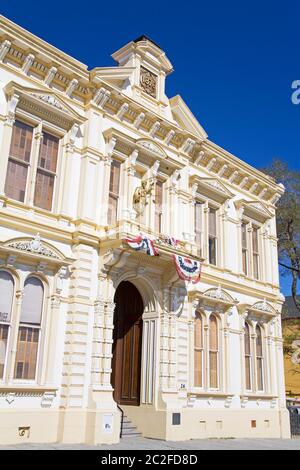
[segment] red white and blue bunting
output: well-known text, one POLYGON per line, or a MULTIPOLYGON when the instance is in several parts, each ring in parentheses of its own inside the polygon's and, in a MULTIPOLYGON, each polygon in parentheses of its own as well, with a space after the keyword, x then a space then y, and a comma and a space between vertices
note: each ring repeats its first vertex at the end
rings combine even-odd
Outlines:
POLYGON ((177 272, 181 280, 185 280, 191 282, 195 284, 200 281, 201 271, 201 263, 198 261, 178 255, 173 255, 177 272))
MULTIPOLYGON (((175 264, 176 270, 180 279, 196 284, 200 280, 201 272, 201 262, 179 255, 174 254, 173 257, 175 264)), ((136 251, 144 251, 147 255, 154 256, 158 256, 159 254, 158 250, 155 247, 153 241, 146 236, 141 234, 136 237, 132 239, 126 237, 123 241, 127 243, 130 247, 136 251)), ((178 242, 175 238, 168 237, 166 242, 175 248, 178 242)))
POLYGON ((124 240, 130 247, 136 251, 143 251, 147 253, 147 255, 154 256, 158 256, 159 254, 155 247, 154 246, 153 242, 147 237, 143 235, 140 235, 133 239, 124 239, 124 240))

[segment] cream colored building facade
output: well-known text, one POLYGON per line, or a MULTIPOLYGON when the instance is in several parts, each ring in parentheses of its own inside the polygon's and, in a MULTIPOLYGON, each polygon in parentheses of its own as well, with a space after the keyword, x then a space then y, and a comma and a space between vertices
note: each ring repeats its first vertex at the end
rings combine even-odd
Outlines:
POLYGON ((1 16, 0 41, 0 417, 0 443, 33 442, 118 443, 122 410, 144 436, 176 440, 207 437, 289 437, 289 418, 286 410, 280 313, 283 299, 279 289, 275 205, 284 190, 274 181, 213 143, 179 95, 169 99, 165 93, 165 81, 173 67, 161 48, 144 36, 132 41, 113 54, 117 66, 93 68, 90 72, 86 66, 1 16), (201 280, 195 284, 180 279, 174 265, 174 253, 201 263, 201 280), (140 234, 151 239, 160 256, 150 256, 129 246, 125 239, 133 239, 140 234), (126 331, 116 324, 122 320, 126 331), (132 322, 128 320, 132 312, 136 315, 132 322))

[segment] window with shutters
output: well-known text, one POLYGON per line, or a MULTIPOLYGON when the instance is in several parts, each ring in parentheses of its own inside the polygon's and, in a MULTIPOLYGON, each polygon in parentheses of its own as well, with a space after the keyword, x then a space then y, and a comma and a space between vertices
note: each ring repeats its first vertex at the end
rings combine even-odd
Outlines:
POLYGON ((5 186, 5 194, 12 199, 29 204, 33 202, 34 206, 50 211, 52 210, 58 159, 59 147, 59 138, 43 130, 40 139, 35 139, 35 144, 33 147, 33 136, 36 129, 29 125, 18 120, 16 120, 13 127, 8 163, 5 186))
POLYGON ((37 166, 35 190, 34 201, 34 205, 41 208, 51 211, 52 206, 54 186, 56 175, 58 154, 59 140, 58 138, 50 134, 43 132, 42 140, 39 151, 38 166, 37 166))
POLYGON ((5 193, 8 197, 21 202, 25 202, 25 196, 27 185, 28 175, 30 163, 33 134, 33 127, 19 121, 15 121, 13 128, 10 149, 7 171, 5 189, 5 193))
POLYGON ((261 329, 259 325, 257 325, 255 330, 256 336, 256 370, 257 386, 257 390, 259 391, 263 391, 264 387, 263 374, 263 350, 262 337, 262 333, 261 329))
POLYGON ((219 350, 218 325, 218 321, 215 315, 211 315, 209 321, 209 382, 210 388, 217 389, 218 387, 218 374, 219 350))
POLYGON ((216 218, 217 213, 216 209, 209 207, 208 216, 208 235, 209 263, 213 265, 217 265, 217 216, 216 218))
POLYGON ((24 295, 22 300, 20 321, 19 325, 14 375, 14 379, 21 379, 34 380, 36 376, 39 340, 40 340, 41 322, 44 299, 44 289, 42 281, 38 278, 34 276, 30 276, 25 282, 24 289, 24 295))
POLYGON ((251 220, 244 220, 241 225, 241 245, 242 267, 242 272, 247 276, 256 279, 260 279, 259 268, 259 227, 255 226, 251 220))
POLYGON ((162 213, 163 195, 163 182, 158 180, 155 185, 155 231, 159 233, 163 232, 162 231, 162 217, 163 211, 162 213))
POLYGON ((251 345, 250 328, 248 323, 246 321, 245 326, 244 346, 245 348, 245 376, 246 390, 251 390, 252 386, 252 381, 251 376, 252 378, 251 363, 251 345))
POLYGON ((118 216, 119 191, 120 183, 120 173, 121 165, 119 161, 113 160, 111 164, 110 174, 109 191, 108 214, 108 225, 112 225, 116 224, 118 216))
POLYGON ((4 378, 5 369, 7 360, 8 342, 10 334, 11 324, 11 320, 13 304, 14 292, 15 287, 14 280, 11 274, 4 270, 0 270, 0 380, 4 378))
POLYGON ((244 274, 247 275, 248 275, 248 249, 247 230, 247 224, 243 222, 241 226, 242 244, 242 269, 244 274))
POLYGON ((203 332, 203 320, 201 314, 197 311, 194 326, 194 387, 203 387, 203 368, 204 355, 203 332))
POLYGON ((259 279, 259 256, 258 237, 258 229, 257 227, 253 227, 252 234, 252 248, 253 268, 253 276, 255 279, 259 279))

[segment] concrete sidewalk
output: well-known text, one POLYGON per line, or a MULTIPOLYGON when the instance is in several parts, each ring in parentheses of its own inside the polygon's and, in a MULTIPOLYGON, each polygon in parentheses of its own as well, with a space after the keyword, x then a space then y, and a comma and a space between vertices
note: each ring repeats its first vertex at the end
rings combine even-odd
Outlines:
POLYGON ((0 446, 0 450, 99 450, 97 451, 115 450, 119 451, 126 450, 165 450, 169 451, 184 450, 190 451, 195 450, 300 450, 300 435, 299 438, 285 439, 216 439, 194 440, 179 442, 158 440, 142 438, 127 438, 121 439, 120 443, 112 445, 91 446, 82 444, 60 444, 56 443, 52 444, 35 444, 31 443, 14 445, 0 446))

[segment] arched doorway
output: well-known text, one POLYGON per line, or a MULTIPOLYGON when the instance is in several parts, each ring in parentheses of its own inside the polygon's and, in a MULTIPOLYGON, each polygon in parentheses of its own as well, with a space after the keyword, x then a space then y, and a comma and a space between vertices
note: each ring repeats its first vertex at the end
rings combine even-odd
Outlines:
POLYGON ((123 280, 117 288, 114 299, 115 304, 114 321, 113 350, 112 369, 112 386, 114 389, 114 399, 118 404, 139 406, 140 400, 141 355, 142 351, 142 316, 144 308, 142 297, 136 287, 131 283, 123 280))

